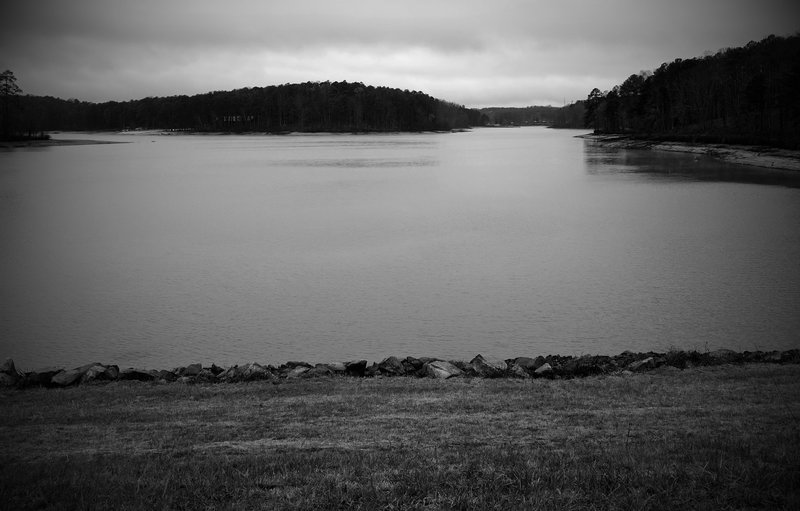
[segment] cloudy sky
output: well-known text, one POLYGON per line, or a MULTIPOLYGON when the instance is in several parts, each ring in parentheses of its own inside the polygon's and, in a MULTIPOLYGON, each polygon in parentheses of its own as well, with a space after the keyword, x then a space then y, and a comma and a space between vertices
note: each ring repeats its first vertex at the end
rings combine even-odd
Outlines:
POLYGON ((345 80, 422 91, 439 98, 473 107, 492 106, 559 105, 585 97, 592 88, 608 89, 639 70, 649 70, 678 57, 687 58, 760 39, 770 34, 789 35, 800 32, 800 2, 793 0, 210 0, 4 0, 0 13, 0 69, 12 69, 24 93, 94 101, 122 100, 305 81, 345 80))

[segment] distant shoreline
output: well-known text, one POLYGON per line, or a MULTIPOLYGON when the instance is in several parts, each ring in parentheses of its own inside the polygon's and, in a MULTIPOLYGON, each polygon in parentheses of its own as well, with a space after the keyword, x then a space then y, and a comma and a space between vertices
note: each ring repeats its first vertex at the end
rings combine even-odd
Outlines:
POLYGON ((760 146, 751 146, 703 143, 674 142, 643 138, 633 135, 610 134, 606 135, 587 134, 576 137, 597 142, 607 147, 626 149, 638 149, 699 154, 714 157, 730 163, 779 170, 800 171, 800 151, 760 146))
POLYGON ((128 142, 114 141, 106 141, 86 139, 75 140, 69 139, 52 139, 40 140, 26 140, 4 141, 0 141, 0 147, 8 149, 17 148, 34 148, 41 147, 64 146, 89 145, 110 144, 117 144, 126 143, 128 142))

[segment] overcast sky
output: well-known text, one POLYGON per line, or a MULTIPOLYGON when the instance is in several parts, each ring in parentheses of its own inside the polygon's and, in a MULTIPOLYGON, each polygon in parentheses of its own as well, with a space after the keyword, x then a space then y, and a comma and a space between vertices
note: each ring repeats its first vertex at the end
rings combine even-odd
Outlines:
POLYGON ((791 35, 800 31, 800 0, 785 0, 323 0, 4 0, 0 9, 0 70, 11 69, 24 93, 92 101, 123 100, 309 81, 354 81, 420 91, 470 107, 495 106, 560 105, 584 98, 592 88, 609 89, 637 71, 654 69, 664 62, 691 57, 775 35, 791 35))

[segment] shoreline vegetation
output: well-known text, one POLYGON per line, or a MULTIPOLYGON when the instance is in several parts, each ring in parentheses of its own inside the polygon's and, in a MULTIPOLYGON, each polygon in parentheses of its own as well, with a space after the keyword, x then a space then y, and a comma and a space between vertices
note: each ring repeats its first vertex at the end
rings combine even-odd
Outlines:
POLYGON ((654 70, 631 75, 622 83, 605 92, 596 88, 591 91, 584 102, 584 124, 596 133, 619 134, 641 133, 667 140, 677 140, 773 147, 800 150, 800 102, 796 93, 800 85, 800 33, 790 37, 769 36, 758 42, 752 41, 743 47, 723 49, 716 53, 689 59, 677 59, 654 70))
POLYGON ((133 380, 157 383, 234 383, 263 380, 278 382, 286 380, 341 376, 358 377, 409 377, 439 379, 460 378, 569 379, 591 376, 629 374, 664 368, 677 371, 689 368, 733 364, 773 363, 778 364, 800 364, 800 350, 740 352, 726 349, 703 352, 674 350, 664 353, 650 352, 644 353, 624 352, 615 356, 598 355, 568 356, 555 355, 501 359, 478 354, 469 362, 429 357, 388 357, 379 362, 369 362, 365 359, 328 363, 310 363, 302 361, 289 361, 278 366, 253 362, 241 365, 223 366, 196 363, 171 369, 151 369, 131 368, 121 369, 118 365, 93 362, 75 368, 49 367, 32 371, 20 371, 10 357, 0 367, 0 387, 28 388, 33 387, 67 387, 82 384, 133 380))
POLYGON ((579 378, 350 378, 331 375, 219 384, 167 385, 122 380, 61 388, 0 389, 0 500, 7 509, 529 509, 797 509, 800 505, 800 368, 796 351, 765 355, 765 360, 744 364, 749 355, 724 351, 699 354, 721 362, 679 369, 665 364, 645 372, 618 371, 579 378))

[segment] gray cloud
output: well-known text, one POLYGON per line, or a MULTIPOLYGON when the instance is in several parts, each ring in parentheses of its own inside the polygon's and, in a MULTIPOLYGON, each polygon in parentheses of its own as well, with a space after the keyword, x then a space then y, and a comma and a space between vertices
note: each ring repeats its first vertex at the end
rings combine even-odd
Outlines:
POLYGON ((791 0, 635 0, 575 1, 466 0, 452 1, 411 0, 388 2, 353 0, 329 1, 303 0, 284 1, 92 0, 12 2, 0 20, 0 67, 12 69, 25 92, 93 100, 122 100, 154 95, 168 95, 309 80, 348 80, 424 91, 441 98, 473 106, 513 104, 555 104, 582 98, 595 86, 607 89, 628 75, 678 57, 690 57, 729 46, 737 46, 773 33, 784 36, 800 29, 800 8, 791 0))

